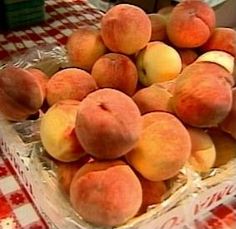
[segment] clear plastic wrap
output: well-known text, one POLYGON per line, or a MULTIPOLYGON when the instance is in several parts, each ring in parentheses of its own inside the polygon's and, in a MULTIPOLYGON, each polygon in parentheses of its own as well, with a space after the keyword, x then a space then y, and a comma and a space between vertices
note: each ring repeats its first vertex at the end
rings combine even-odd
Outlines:
POLYGON ((236 176, 236 158, 217 168, 212 168, 209 172, 205 173, 199 174, 201 177, 201 181, 200 186, 202 190, 205 190, 223 182, 231 180, 235 178, 236 176))
POLYGON ((39 69, 46 73, 46 75, 50 76, 52 75, 60 69, 63 68, 67 67, 69 63, 64 47, 55 45, 56 44, 52 44, 50 45, 45 45, 39 46, 32 48, 21 54, 16 55, 12 56, 12 58, 13 59, 4 61, 5 63, 0 68, 1 69, 8 65, 12 65, 23 68, 27 68, 34 67, 39 69))

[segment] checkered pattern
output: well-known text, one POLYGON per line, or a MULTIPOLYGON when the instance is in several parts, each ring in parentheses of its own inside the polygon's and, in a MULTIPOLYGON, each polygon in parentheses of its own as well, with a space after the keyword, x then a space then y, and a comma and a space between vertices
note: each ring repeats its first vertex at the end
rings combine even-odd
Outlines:
POLYGON ((66 42, 69 35, 80 26, 89 25, 96 27, 99 25, 100 20, 102 16, 102 13, 87 2, 87 1, 79 0, 45 0, 46 18, 45 22, 28 28, 24 30, 16 30, 0 34, 0 64, 3 59, 11 56, 16 53, 20 53, 25 50, 30 48, 36 46, 43 44, 55 43, 61 45, 65 45, 66 42))
POLYGON ((8 160, 3 157, 0 151, 0 229, 46 229, 48 228, 42 219, 24 188, 18 179, 8 160))
POLYGON ((193 228, 200 229, 235 229, 236 227, 236 195, 235 197, 225 202, 209 212, 198 219, 194 221, 193 228))
MULTIPOLYGON (((7 159, 3 158, 3 155, 0 154, 0 229, 48 229, 41 217, 22 185, 17 178, 15 173, 7 159)), ((225 202, 209 212, 201 216, 201 217, 194 221, 190 228, 193 229, 236 229, 236 195, 235 197, 226 201, 225 202)))

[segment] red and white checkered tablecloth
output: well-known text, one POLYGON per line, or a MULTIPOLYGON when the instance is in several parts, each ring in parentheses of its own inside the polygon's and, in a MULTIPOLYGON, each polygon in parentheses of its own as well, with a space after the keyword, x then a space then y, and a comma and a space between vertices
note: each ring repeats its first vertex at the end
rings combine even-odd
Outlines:
POLYGON ((17 177, 15 172, 11 166, 8 160, 4 158, 0 151, 0 229, 47 229, 47 226, 38 212, 31 199, 21 183, 17 177))
POLYGON ((102 13, 97 9, 84 0, 46 0, 45 3, 46 17, 45 22, 28 28, 23 30, 15 30, 7 32, 0 33, 0 63, 1 65, 1 60, 5 58, 21 52, 32 47, 46 43, 47 44, 55 43, 60 45, 64 45, 66 43, 67 39, 71 32, 80 26, 89 25, 97 27, 99 23, 102 16, 102 13))
MULTIPOLYGON (((15 172, 7 159, 3 157, 0 152, 0 229, 49 229, 40 215, 29 196, 17 177, 15 172)), ((194 222, 192 225, 193 229, 236 229, 236 196, 232 197, 234 198, 229 199, 222 204, 217 207, 196 220, 194 222)))
MULTIPOLYGON (((68 37, 72 32, 80 26, 89 25, 97 27, 102 16, 101 12, 86 2, 88 1, 78 0, 45 0, 46 19, 45 22, 25 29, 17 30, 13 30, 8 32, 0 33, 0 64, 7 60, 12 56, 23 52, 26 50, 39 45, 55 43, 59 45, 65 45, 68 37)), ((32 201, 22 185, 17 178, 15 173, 8 160, 2 157, 0 152, 0 229, 44 229, 48 228, 32 202, 32 201)))

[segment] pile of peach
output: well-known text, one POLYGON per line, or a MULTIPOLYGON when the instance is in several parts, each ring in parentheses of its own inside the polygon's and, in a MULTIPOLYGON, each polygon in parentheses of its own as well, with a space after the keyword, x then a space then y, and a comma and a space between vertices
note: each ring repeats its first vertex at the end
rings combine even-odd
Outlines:
POLYGON ((24 120, 40 110, 44 111, 41 122, 40 133, 43 146, 58 166, 58 176, 60 185, 69 198, 73 207, 86 221, 99 226, 117 226, 125 223, 130 219, 145 212, 148 206, 161 202, 168 188, 167 181, 177 175, 183 166, 188 166, 201 173, 209 171, 213 167, 221 166, 236 157, 236 96, 235 79, 236 31, 229 28, 215 28, 215 14, 212 8, 202 1, 198 0, 193 1, 185 0, 169 11, 161 9, 159 13, 148 15, 140 8, 126 4, 120 4, 110 9, 102 18, 100 30, 84 27, 77 30, 69 37, 66 47, 71 67, 59 71, 49 78, 38 69, 22 69, 10 66, 0 71, 0 110, 8 120, 15 121, 24 120))

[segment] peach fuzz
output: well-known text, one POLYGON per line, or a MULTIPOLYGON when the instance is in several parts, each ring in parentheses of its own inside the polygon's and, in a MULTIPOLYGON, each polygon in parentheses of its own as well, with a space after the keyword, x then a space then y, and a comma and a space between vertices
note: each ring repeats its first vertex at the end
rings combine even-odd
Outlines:
POLYGON ((152 30, 151 37, 150 41, 162 41, 166 39, 167 38, 166 27, 166 20, 164 16, 160 14, 154 13, 156 14, 152 13, 154 14, 148 14, 148 16, 151 22, 152 30))
POLYGON ((101 37, 100 32, 99 30, 91 27, 81 27, 75 31, 70 35, 66 44, 66 48, 67 50, 68 56, 71 66, 80 68, 86 70, 90 71, 92 67, 96 60, 107 52, 107 48, 105 46, 101 37))
POLYGON ((208 40, 201 48, 202 51, 205 52, 209 51, 214 50, 224 51, 227 52, 236 58, 236 32, 235 30, 230 28, 219 27, 217 28, 216 28, 211 36, 208 40))
POLYGON ((129 95, 133 95, 136 89, 138 79, 138 75, 136 67, 134 63, 126 56, 121 54, 113 53, 108 53, 110 54, 106 54, 98 59, 93 66, 92 71, 91 73, 95 80, 99 88, 111 88, 119 90, 129 95))
POLYGON ((223 67, 231 74, 233 74, 234 68, 234 57, 228 53, 223 51, 213 50, 211 51, 205 52, 205 53, 199 56, 196 60, 196 62, 210 62, 215 63, 223 67))
POLYGON ((234 60, 234 67, 232 75, 233 75, 234 81, 236 81, 236 57, 234 60))
POLYGON ((128 165, 121 161, 109 161, 105 162, 94 162, 88 163, 78 170, 72 181, 70 189, 70 200, 73 207, 83 219, 97 226, 109 227, 118 226, 125 223, 130 219, 136 215, 141 205, 142 199, 142 190, 140 182, 135 174, 128 165))
POLYGON ((36 68, 28 68, 27 71, 29 71, 36 79, 37 80, 38 80, 41 86, 44 93, 44 98, 46 98, 46 86, 49 79, 49 76, 48 76, 42 71, 36 68))
POLYGON ((198 58, 198 54, 197 53, 195 50, 186 48, 187 49, 177 49, 178 52, 181 58, 182 62, 182 69, 183 69, 187 66, 191 64, 198 58))
POLYGON ((44 90, 43 86, 36 78, 33 74, 28 71, 24 69, 12 66, 8 66, 1 70, 0 71, 0 101, 1 105, 0 110, 3 115, 7 120, 14 121, 20 121, 24 120, 32 114, 36 113, 39 110, 43 103, 45 94, 44 95, 44 90))
POLYGON ((133 167, 144 177, 149 180, 154 181, 159 181, 166 180, 173 177, 178 174, 179 170, 184 166, 190 155, 191 149, 191 142, 190 137, 188 132, 181 122, 173 115, 163 112, 151 112, 142 116, 143 124, 143 130, 138 142, 133 150, 127 153, 125 156, 129 164, 133 167))
POLYGON ((90 156, 86 155, 82 157, 77 161, 73 162, 62 162, 56 161, 56 171, 57 175, 58 183, 60 187, 65 194, 69 195, 70 190, 70 186, 73 178, 77 171, 86 163, 90 160, 90 156))
POLYGON ((139 210, 138 215, 145 213, 148 209, 149 206, 159 204, 157 203, 161 203, 165 193, 167 192, 167 188, 166 184, 162 181, 158 181, 158 182, 148 180, 141 176, 138 176, 139 179, 141 183, 142 189, 142 196, 143 196, 142 200, 142 204, 139 210))
POLYGON ((236 158, 236 140, 233 138, 228 134, 224 132, 219 129, 209 129, 208 132, 215 146, 216 152, 216 159, 214 165, 214 167, 218 167, 224 165, 231 160, 236 158))
POLYGON ((159 9, 157 13, 165 17, 167 21, 168 19, 169 21, 169 18, 174 8, 174 6, 168 6, 164 7, 160 9, 159 9))
POLYGON ((140 8, 136 6, 127 4, 118 4, 106 12, 101 21, 101 35, 106 46, 113 52, 121 53, 129 55, 134 54, 146 46, 149 41, 151 37, 151 22, 146 13, 140 8))
POLYGON ((174 8, 171 14, 167 24, 167 32, 169 40, 177 47, 184 48, 191 48, 198 47, 204 44, 208 40, 214 29, 216 21, 215 17, 215 13, 213 9, 206 3, 200 0, 194 0, 196 1, 189 0, 185 0, 187 1, 183 1, 176 6, 174 8))
POLYGON ((173 95, 173 94, 175 90, 175 86, 177 78, 175 78, 175 79, 167 81, 166 81, 156 84, 164 88, 165 89, 173 95))
POLYGON ((158 83, 171 80, 176 78, 181 71, 182 67, 182 64, 180 56, 176 50, 163 42, 159 41, 150 42, 143 50, 139 52, 136 58, 136 64, 138 71, 139 77, 139 81, 145 86, 149 86, 154 83, 158 83))
POLYGON ((94 79, 90 74, 83 70, 75 68, 68 68, 59 71, 53 75, 50 79, 47 84, 47 96, 46 98, 49 105, 50 106, 61 100, 70 99, 78 100, 80 101, 91 92, 97 89, 97 87, 96 83, 94 79))
POLYGON ((86 152, 99 159, 114 159, 122 156, 132 149, 137 142, 141 131, 141 117, 140 112, 137 106, 131 98, 118 90, 106 88, 107 89, 100 89, 90 94, 81 102, 76 119, 76 134, 82 146, 86 152))
POLYGON ((196 172, 208 172, 213 166, 215 162, 216 156, 216 150, 213 142, 211 138, 203 129, 193 128, 189 127, 187 129, 189 133, 191 140, 192 147, 190 156, 188 162, 196 172))
POLYGON ((187 66, 183 71, 176 81, 175 90, 172 101, 173 108, 180 119, 184 122, 192 126, 197 127, 212 127, 216 126, 223 121, 228 114, 231 108, 232 104, 232 93, 231 88, 232 82, 232 75, 226 70, 222 67, 214 63, 204 62, 200 62, 187 66))
POLYGON ((58 161, 67 162, 76 161, 84 155, 84 151, 81 147, 77 139, 75 132, 75 126, 76 116, 80 103, 79 101, 73 100, 62 100, 50 107, 47 111, 42 118, 40 126, 40 135, 42 143, 48 154, 58 161))
POLYGON ((168 90, 161 86, 157 84, 154 84, 150 86, 142 89, 141 89, 136 92, 132 98, 139 108, 139 109, 142 115, 143 114, 154 111, 161 111, 172 112, 171 99, 172 95, 168 90))
POLYGON ((232 94, 233 100, 231 109, 227 116, 225 118, 219 125, 221 129, 225 132, 229 134, 235 139, 236 139, 236 121, 235 123, 236 117, 236 88, 233 88, 232 90, 232 94))

